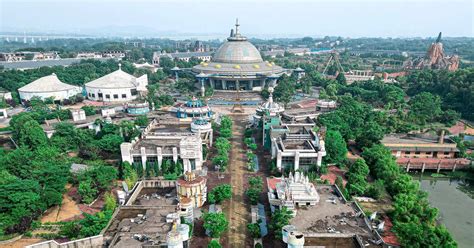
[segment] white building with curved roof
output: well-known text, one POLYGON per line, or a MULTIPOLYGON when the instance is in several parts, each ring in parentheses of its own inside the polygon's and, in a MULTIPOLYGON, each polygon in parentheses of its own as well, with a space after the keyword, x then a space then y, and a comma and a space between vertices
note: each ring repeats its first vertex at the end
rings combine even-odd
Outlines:
POLYGON ((67 84, 60 81, 55 73, 38 79, 18 89, 19 94, 21 101, 28 101, 34 97, 38 97, 42 99, 52 98, 56 101, 61 101, 77 95, 81 93, 81 87, 67 84))
POLYGON ((214 54, 210 62, 204 62, 193 67, 192 70, 197 76, 201 83, 201 91, 206 87, 211 87, 217 90, 260 90, 266 85, 275 85, 277 79, 287 70, 270 62, 264 61, 256 47, 248 41, 246 37, 241 35, 239 31, 239 26, 238 21, 235 26, 235 33, 232 28, 230 36, 214 54))
POLYGON ((85 88, 87 93, 87 98, 91 100, 97 101, 116 102, 121 102, 134 100, 138 97, 141 92, 147 91, 148 79, 147 74, 144 75, 138 78, 125 72, 121 70, 121 66, 119 64, 119 69, 113 72, 85 84, 85 88))

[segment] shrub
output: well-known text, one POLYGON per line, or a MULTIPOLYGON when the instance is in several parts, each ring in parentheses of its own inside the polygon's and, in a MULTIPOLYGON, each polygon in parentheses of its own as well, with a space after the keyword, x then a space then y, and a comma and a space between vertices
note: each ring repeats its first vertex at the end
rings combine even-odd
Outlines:
POLYGON ((216 240, 211 240, 207 247, 210 248, 220 248, 222 247, 218 241, 216 240))
POLYGON ((229 222, 228 221, 224 213, 204 213, 203 215, 204 225, 203 225, 205 229, 209 231, 209 235, 214 238, 219 238, 221 234, 227 230, 229 222))
POLYGON ((232 189, 231 185, 227 184, 221 184, 212 189, 208 194, 208 196, 209 202, 214 203, 220 203, 225 200, 230 199, 232 195, 232 189), (213 201, 215 202, 211 202, 211 198, 213 201))
MULTIPOLYGON (((256 239, 261 237, 261 232, 260 227, 258 223, 250 223, 252 224, 247 224, 247 228, 252 238, 256 239)), ((260 219, 259 221, 261 221, 260 219)))

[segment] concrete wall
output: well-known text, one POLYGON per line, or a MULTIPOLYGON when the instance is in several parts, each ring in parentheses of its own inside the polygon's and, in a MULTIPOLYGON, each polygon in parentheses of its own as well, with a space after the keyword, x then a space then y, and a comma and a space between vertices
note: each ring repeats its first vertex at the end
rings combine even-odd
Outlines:
POLYGON ((455 156, 455 152, 447 152, 447 154, 441 151, 437 152, 437 154, 438 155, 434 156, 434 152, 419 152, 419 154, 418 155, 415 151, 411 151, 408 153, 405 151, 399 151, 393 150, 392 153, 392 155, 398 158, 398 157, 409 158, 454 158, 455 156))
POLYGON ((33 97, 40 97, 41 99, 45 99, 53 96, 54 100, 60 100, 67 99, 80 93, 81 93, 81 91, 80 87, 75 88, 77 89, 71 90, 62 91, 48 92, 29 92, 19 91, 19 95, 21 100, 29 100, 33 97))
POLYGON ((59 243, 54 240, 47 241, 27 246, 24 247, 27 248, 100 248, 103 246, 104 240, 102 235, 98 235, 96 236, 90 237, 59 244, 59 243))
POLYGON ((112 102, 123 101, 130 101, 136 99, 138 95, 132 96, 130 91, 134 88, 99 88, 87 87, 86 85, 87 97, 88 99, 96 101, 112 102), (99 92, 102 93, 102 98, 99 99, 99 92), (106 94, 110 96, 110 98, 106 98, 106 94), (114 98, 114 94, 118 96, 118 98, 114 98), (125 99, 123 96, 121 95, 125 95, 125 99))

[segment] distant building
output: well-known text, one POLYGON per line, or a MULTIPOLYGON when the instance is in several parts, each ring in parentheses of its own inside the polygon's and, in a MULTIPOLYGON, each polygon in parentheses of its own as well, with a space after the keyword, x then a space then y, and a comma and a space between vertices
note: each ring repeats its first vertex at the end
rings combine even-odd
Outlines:
POLYGON ((0 53, 0 61, 13 62, 21 61, 26 60, 31 60, 35 61, 42 60, 51 60, 60 59, 59 53, 57 52, 36 52, 22 51, 24 52, 4 53, 0 53))
POLYGON ((193 51, 196 52, 208 52, 210 51, 210 47, 209 44, 204 44, 204 42, 200 41, 196 41, 194 44, 194 46, 193 51))
POLYGON ((8 91, 2 88, 0 88, 0 100, 2 100, 2 99, 6 101, 8 101, 12 100, 12 97, 11 92, 8 91))
POLYGON ((356 81, 363 81, 374 80, 375 78, 374 72, 371 70, 352 70, 350 71, 344 74, 344 75, 348 84, 352 83, 356 81))
POLYGON ((106 52, 102 52, 102 57, 107 58, 121 59, 125 57, 126 55, 127 54, 123 51, 104 51, 106 52))
POLYGON ((16 52, 14 53, 0 53, 0 61, 13 62, 17 61, 21 61, 25 58, 25 54, 21 52, 16 52))
POLYGON ((179 52, 173 53, 159 52, 155 52, 153 53, 153 57, 152 64, 155 66, 159 67, 160 65, 160 58, 167 57, 165 58, 169 58, 172 60, 179 60, 187 62, 192 58, 195 58, 205 62, 211 60, 213 52, 202 52, 199 51, 195 52, 179 52))
POLYGON ((140 93, 147 91, 148 80, 147 73, 138 78, 125 72, 121 70, 121 66, 119 64, 119 69, 111 73, 99 78, 85 84, 85 88, 87 93, 87 98, 91 100, 98 101, 111 102, 130 101, 134 100, 138 97, 140 93))
POLYGON ((66 84, 60 81, 54 72, 53 74, 38 79, 18 89, 19 94, 21 101, 28 101, 34 97, 38 97, 42 99, 51 98, 55 101, 61 101, 77 95, 81 93, 81 87, 66 84))
POLYGON ((76 56, 76 58, 83 59, 100 58, 102 58, 102 54, 98 52, 79 52, 76 56))
POLYGON ((33 56, 32 60, 52 60, 58 59, 62 58, 60 57, 58 52, 35 52, 34 54, 33 52, 33 56))
POLYGON ((138 69, 146 69, 154 73, 157 72, 158 68, 157 67, 153 65, 148 63, 149 62, 146 62, 141 64, 135 63, 132 64, 138 69))

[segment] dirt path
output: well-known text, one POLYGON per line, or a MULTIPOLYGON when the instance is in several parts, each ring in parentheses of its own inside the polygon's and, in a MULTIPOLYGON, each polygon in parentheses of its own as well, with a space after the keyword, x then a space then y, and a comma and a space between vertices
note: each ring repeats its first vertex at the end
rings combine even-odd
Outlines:
POLYGON ((230 222, 228 234, 229 247, 251 247, 250 239, 247 239, 247 230, 246 226, 250 221, 250 213, 244 201, 244 174, 247 172, 246 167, 245 152, 243 144, 243 139, 245 124, 245 116, 231 116, 234 122, 233 127, 233 136, 231 142, 232 146, 230 158, 230 164, 229 169, 231 177, 231 184, 233 188, 233 195, 230 201, 229 213, 228 214, 230 222))
MULTIPOLYGON (((63 200, 61 206, 56 206, 49 209, 46 212, 42 217, 41 220, 42 223, 63 221, 81 214, 82 213, 78 206, 71 197, 67 195, 67 192, 63 194, 63 200)), ((69 183, 67 186, 66 184, 66 189, 68 189, 72 186, 69 183)))

